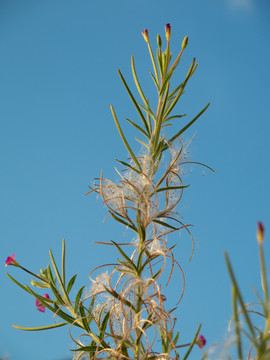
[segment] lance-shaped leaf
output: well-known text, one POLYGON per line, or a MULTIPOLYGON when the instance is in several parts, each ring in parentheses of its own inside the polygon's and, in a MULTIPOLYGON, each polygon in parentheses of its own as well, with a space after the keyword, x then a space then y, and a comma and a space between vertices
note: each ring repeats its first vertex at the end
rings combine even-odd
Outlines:
POLYGON ((82 323, 84 327, 87 332, 91 332, 87 318, 84 308, 84 307, 80 301, 79 306, 79 311, 81 318, 82 323))
POLYGON ((113 117, 115 121, 117 128, 122 139, 126 147, 134 162, 138 167, 142 171, 141 166, 138 161, 132 150, 129 145, 127 141, 121 128, 112 105, 111 104, 111 109, 113 117))
POLYGON ((68 304, 69 303, 70 305, 70 301, 64 285, 63 280, 62 280, 59 272, 57 267, 51 250, 49 250, 50 257, 55 273, 60 286, 64 297, 68 304))
POLYGON ((85 285, 81 287, 78 292, 75 299, 74 310, 75 314, 76 312, 77 314, 78 308, 82 294, 82 293, 84 289, 85 285))
MULTIPOLYGON (((209 107, 210 103, 208 103, 201 111, 201 112, 196 115, 191 121, 178 132, 172 137, 170 138, 168 142, 169 144, 171 143, 178 137, 183 133, 199 118, 206 110, 209 107)), ((165 144, 163 150, 163 151, 167 149, 168 148, 168 144, 165 144)))
POLYGON ((121 223, 126 226, 130 228, 136 232, 138 232, 137 228, 135 226, 128 223, 116 215, 111 211, 109 211, 109 212, 114 219, 120 223, 121 223))
POLYGON ((232 294, 233 312, 234 318, 233 318, 235 325, 236 338, 238 354, 238 358, 239 360, 243 360, 242 346, 241 339, 240 328, 240 324, 238 316, 237 304, 237 300, 235 286, 233 283, 232 290, 232 294))
POLYGON ((15 328, 20 329, 18 330, 31 331, 39 331, 48 330, 56 328, 61 327, 68 324, 68 322, 61 322, 63 323, 58 323, 50 325, 38 327, 24 327, 16 325, 11 325, 15 328))
POLYGON ((111 240, 111 241, 117 249, 119 252, 124 258, 127 262, 135 271, 137 274, 137 270, 136 266, 127 254, 125 254, 125 253, 117 243, 111 240))
POLYGON ((154 76, 151 72, 152 71, 149 71, 151 78, 152 78, 157 89, 159 92, 159 85, 158 85, 156 80, 154 76))
POLYGON ((63 285, 65 288, 65 239, 63 239, 62 244, 62 279, 63 285))
POLYGON ((54 304, 54 310, 55 314, 65 320, 69 323, 72 324, 77 327, 82 328, 84 327, 77 321, 76 320, 73 316, 71 316, 63 311, 64 310, 61 310, 59 306, 55 303, 54 304))
POLYGON ((141 220, 141 212, 139 209, 137 212, 136 220, 138 228, 139 237, 141 242, 144 242, 145 240, 145 234, 146 236, 145 228, 141 220))
POLYGON ((184 185, 180 186, 171 186, 160 188, 151 193, 150 196, 151 197, 156 193, 165 191, 176 190, 183 189, 188 187, 191 185, 184 185))
POLYGON ((116 159, 115 160, 131 170, 137 172, 135 173, 141 174, 141 171, 140 171, 133 166, 132 166, 129 164, 123 161, 116 159))
POLYGON ((191 351, 195 344, 201 328, 201 323, 198 328, 198 330, 197 330, 192 342, 189 347, 187 351, 182 360, 186 360, 188 357, 191 351))
POLYGON ((153 222, 154 222, 165 227, 167 227, 174 230, 178 230, 179 229, 165 222, 158 220, 153 220, 153 222))
POLYGON ((108 289, 106 286, 104 286, 105 290, 111 295, 115 298, 117 299, 130 308, 135 312, 136 312, 136 310, 132 303, 124 297, 117 293, 116 291, 108 289))
POLYGON ((150 44, 148 41, 148 47, 150 56, 154 70, 156 79, 156 81, 159 85, 159 78, 157 70, 157 68, 154 56, 153 55, 152 49, 150 44))
POLYGON ((183 83, 183 86, 181 86, 176 96, 171 104, 169 108, 166 112, 164 118, 166 118, 173 109, 174 107, 177 103, 179 99, 183 93, 183 92, 188 81, 192 74, 192 71, 194 67, 195 63, 195 58, 194 58, 187 75, 186 78, 183 83))
POLYGON ((177 115, 171 116, 163 120, 163 123, 167 123, 166 122, 174 119, 181 118, 187 115, 188 114, 183 114, 181 115, 177 115))
POLYGON ((65 302, 59 292, 59 291, 55 285, 55 284, 50 282, 50 287, 54 294, 57 300, 60 305, 65 305, 65 302))
POLYGON ((100 329, 99 338, 102 339, 104 338, 104 335, 107 325, 110 315, 110 311, 109 310, 105 316, 104 316, 100 329))
POLYGON ((136 85, 138 91, 143 101, 146 106, 147 107, 148 107, 148 103, 146 98, 142 90, 139 82, 138 79, 135 68, 134 57, 132 54, 131 59, 131 64, 132 70, 134 81, 136 85))
POLYGON ((149 135, 138 125, 131 120, 127 118, 125 118, 129 123, 142 133, 149 139, 149 135))
POLYGON ((229 260, 228 254, 225 252, 224 254, 226 263, 229 273, 231 280, 235 289, 235 295, 236 295, 238 299, 244 316, 248 327, 253 337, 253 341, 255 346, 257 347, 256 332, 255 334, 254 328, 252 324, 251 320, 246 309, 246 307, 241 294, 238 286, 233 272, 232 267, 229 260))
POLYGON ((139 114, 148 134, 150 135, 148 125, 146 120, 138 104, 129 88, 120 70, 118 68, 118 72, 123 83, 134 105, 136 109, 139 114))
POLYGON ((76 273, 69 281, 67 286, 67 290, 66 290, 68 294, 69 294, 75 282, 77 275, 76 273))
POLYGON ((95 352, 97 348, 97 346, 95 345, 91 346, 86 346, 80 347, 76 349, 70 349, 70 351, 78 352, 79 351, 91 352, 95 352))

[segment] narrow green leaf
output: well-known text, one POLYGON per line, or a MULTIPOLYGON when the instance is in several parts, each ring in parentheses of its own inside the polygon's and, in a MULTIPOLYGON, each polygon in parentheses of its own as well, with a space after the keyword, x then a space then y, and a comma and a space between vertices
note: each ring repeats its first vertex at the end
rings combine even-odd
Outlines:
POLYGON ((121 79, 132 101, 146 129, 148 134, 150 135, 149 132, 148 125, 144 116, 138 104, 130 90, 120 70, 118 68, 118 72, 121 79))
POLYGON ((135 136, 136 141, 137 141, 145 147, 147 148, 145 149, 149 149, 149 145, 143 141, 141 140, 136 137, 135 136))
POLYGON ((50 266, 49 263, 45 269, 46 276, 49 282, 51 283, 55 283, 55 279, 52 273, 52 271, 50 266))
POLYGON ((147 112, 146 114, 148 126, 150 131, 150 135, 152 136, 152 128, 151 119, 149 113, 147 112))
POLYGON ((89 325, 89 324, 87 320, 87 316, 86 316, 84 308, 81 302, 79 304, 79 311, 81 318, 81 320, 85 329, 88 333, 91 331, 89 325))
POLYGON ((134 58, 132 54, 131 59, 131 64, 132 70, 134 81, 138 90, 139 93, 142 99, 146 106, 147 107, 148 107, 148 103, 144 94, 142 90, 139 82, 138 79, 135 68, 134 58))
POLYGON ((54 294, 60 305, 65 305, 65 302, 61 296, 58 289, 57 288, 53 283, 50 283, 50 287, 54 294))
POLYGON ((139 236, 141 242, 143 243, 145 240, 145 228, 141 220, 141 214, 140 210, 137 211, 136 220, 138 228, 139 236))
POLYGON ((56 275, 58 281, 62 291, 63 295, 68 303, 70 303, 70 301, 68 295, 66 291, 62 280, 56 264, 52 253, 51 249, 49 249, 50 258, 56 275))
POLYGON ((168 99, 172 100, 174 99, 176 95, 175 94, 179 91, 182 86, 183 88, 184 82, 184 80, 180 85, 175 88, 168 96, 168 99))
POLYGON ((104 335, 107 325, 110 315, 110 311, 109 310, 105 316, 104 316, 101 326, 99 336, 102 340, 104 336, 104 335))
POLYGON ((97 348, 96 344, 95 346, 86 346, 75 349, 70 349, 70 351, 78 352, 79 351, 95 352, 97 348))
POLYGON ((229 260, 228 254, 225 252, 224 254, 226 263, 229 273, 231 280, 235 288, 235 293, 239 301, 241 308, 249 329, 253 337, 253 341, 255 346, 257 347, 256 332, 255 334, 254 328, 247 312, 245 304, 243 300, 239 289, 237 284, 236 279, 233 272, 232 267, 229 260))
POLYGON ((179 229, 173 226, 168 224, 168 223, 158 220, 153 220, 153 222, 154 222, 161 225, 165 227, 167 227, 171 229, 177 230, 179 229))
POLYGON ((154 58, 151 46, 149 42, 148 41, 148 46, 149 52, 151 59, 154 70, 157 83, 159 84, 159 77, 158 75, 156 63, 154 58))
POLYGON ((124 258, 128 263, 129 264, 130 264, 137 274, 137 268, 135 264, 133 262, 128 255, 125 254, 125 253, 117 243, 111 240, 111 242, 112 242, 119 252, 124 258))
POLYGON ((133 171, 137 172, 135 173, 141 174, 141 171, 140 171, 133 166, 132 166, 129 164, 123 161, 116 159, 115 160, 120 163, 126 167, 127 167, 133 171))
POLYGON ((162 96, 165 90, 170 79, 172 75, 172 73, 168 74, 165 78, 159 93, 160 96, 162 96))
POLYGON ((136 232, 138 232, 138 231, 135 226, 133 226, 125 221, 123 220, 112 212, 113 211, 109 211, 109 212, 114 219, 120 223, 121 223, 130 228, 136 232))
POLYGON ((20 287, 25 291, 29 293, 29 292, 26 287, 13 278, 10 274, 6 273, 6 274, 16 285, 20 287))
POLYGON ((105 286, 104 285, 105 290, 111 295, 115 298, 119 300, 134 311, 135 313, 136 311, 136 310, 132 303, 128 300, 122 296, 119 295, 116 291, 112 291, 105 286))
MULTIPOLYGON (((208 103, 201 111, 201 112, 196 115, 189 123, 173 136, 168 142, 169 143, 171 143, 178 137, 183 133, 199 118, 206 110, 209 107, 210 103, 208 103)), ((165 145, 163 151, 167 149, 168 147, 168 145, 165 145)))
MULTIPOLYGON (((191 185, 184 185, 186 186, 182 185, 184 186, 171 186, 160 188, 156 190, 155 191, 156 193, 166 191, 174 190, 183 189, 188 187, 191 185)), ((151 196, 154 194, 154 193, 153 191, 153 194, 151 193, 150 197, 151 196)))
POLYGON ((232 290, 232 298, 234 319, 236 336, 237 345, 238 355, 238 359, 241 360, 243 359, 242 346, 241 340, 240 325, 238 317, 237 302, 235 285, 233 283, 232 290))
POLYGON ((121 344, 121 351, 125 358, 129 358, 128 353, 127 347, 124 339, 123 341, 122 339, 121 344))
POLYGON ((82 293, 84 289, 85 285, 81 287, 78 292, 76 296, 74 307, 74 312, 77 313, 79 304, 80 302, 82 293))
POLYGON ((178 330, 177 333, 173 340, 174 345, 176 345, 178 341, 180 333, 179 332, 178 330))
POLYGON ((75 321, 76 319, 63 311, 64 310, 61 310, 59 306, 55 303, 54 304, 54 311, 56 314, 58 316, 65 320, 69 323, 74 325, 75 326, 82 328, 82 326, 78 324, 79 323, 75 321))
POLYGON ((63 239, 62 244, 62 277, 63 285, 65 288, 65 239, 63 239))
POLYGON ((141 132, 149 139, 149 135, 138 125, 129 119, 127 118, 125 118, 126 120, 138 130, 141 132))
POLYGON ((69 323, 67 322, 61 322, 63 323, 58 323, 50 325, 39 327, 24 327, 15 325, 11 325, 15 328, 20 329, 18 330, 31 331, 38 331, 49 330, 55 328, 61 327, 69 323))
MULTIPOLYGON (((160 73, 161 79, 162 77, 163 72, 162 59, 162 55, 159 54, 159 49, 157 49, 157 55, 158 65, 160 73)), ((159 88, 157 85, 157 89, 159 90, 159 88)))
POLYGON ((171 120, 178 118, 181 118, 187 115, 188 114, 183 114, 181 115, 177 115, 171 116, 165 119, 164 119, 163 123, 164 123, 171 120))
POLYGON ((134 162, 138 167, 141 171, 142 170, 140 165, 132 150, 129 145, 125 137, 121 128, 118 120, 115 113, 112 105, 111 104, 111 109, 113 117, 115 121, 117 128, 122 139, 126 147, 134 162))
POLYGON ((151 76, 158 91, 159 91, 159 87, 156 80, 154 76, 151 72, 150 70, 149 72, 151 76))
POLYGON ((201 328, 201 324, 200 324, 197 330, 192 342, 187 351, 182 360, 186 360, 188 357, 193 347, 194 346, 198 336, 201 328))
POLYGON ((177 94, 169 108, 166 112, 164 118, 166 118, 170 112, 171 112, 181 96, 182 95, 186 85, 191 75, 193 67, 194 67, 195 63, 195 57, 192 62, 191 66, 185 79, 183 83, 183 86, 181 86, 177 94))
POLYGON ((149 115, 155 120, 155 116, 149 105, 148 106, 148 107, 143 106, 143 105, 138 103, 139 106, 149 115))
POLYGON ((67 287, 67 293, 69 294, 73 286, 77 276, 77 274, 75 274, 69 281, 67 287))

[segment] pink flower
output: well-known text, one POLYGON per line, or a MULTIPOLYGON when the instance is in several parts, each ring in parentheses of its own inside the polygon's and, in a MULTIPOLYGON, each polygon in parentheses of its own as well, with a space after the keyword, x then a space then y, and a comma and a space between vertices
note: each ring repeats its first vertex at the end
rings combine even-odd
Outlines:
POLYGON ((11 265, 18 266, 19 266, 17 262, 15 260, 15 254, 12 254, 12 256, 7 257, 6 261, 6 265, 5 266, 11 265))
MULTIPOLYGON (((45 312, 45 305, 43 305, 37 298, 36 300, 36 304, 37 310, 41 312, 45 312)), ((49 299, 50 299, 49 295, 48 294, 44 294, 44 296, 42 297, 49 299)))
POLYGON ((167 24, 166 24, 165 28, 165 32, 167 41, 169 41, 171 36, 171 27, 169 23, 167 24))
POLYGON ((200 349, 204 347, 206 344, 206 340, 204 336, 203 335, 199 335, 196 340, 196 344, 198 345, 200 349))
POLYGON ((263 226, 262 222, 258 222, 257 231, 257 237, 259 244, 262 244, 264 239, 264 224, 263 226))
POLYGON ((142 32, 142 34, 144 38, 147 43, 149 42, 149 36, 148 29, 144 29, 142 32))

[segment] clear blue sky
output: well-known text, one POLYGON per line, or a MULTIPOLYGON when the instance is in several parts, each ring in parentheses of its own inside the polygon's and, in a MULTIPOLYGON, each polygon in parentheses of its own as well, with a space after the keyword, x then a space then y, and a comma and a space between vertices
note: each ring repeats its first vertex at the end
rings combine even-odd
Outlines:
MULTIPOLYGON (((105 1, 83 0, 0 0, 0 100, 1 205, 0 210, 1 224, 0 228, 2 269, 0 278, 1 296, 1 318, 0 355, 9 354, 11 360, 54 360, 66 357, 74 346, 69 337, 67 328, 37 333, 22 332, 11 327, 11 324, 30 326, 46 325, 54 321, 48 311, 44 314, 36 311, 33 298, 13 285, 5 275, 4 263, 7 256, 15 253, 19 263, 37 272, 49 262, 48 248, 52 249, 59 259, 62 238, 66 238, 68 275, 79 274, 77 287, 85 283, 89 285, 88 273, 103 262, 111 262, 112 253, 92 242, 127 239, 132 236, 110 220, 102 223, 107 211, 94 196, 84 196, 94 178, 99 176, 102 168, 105 177, 116 180, 114 158, 125 158, 126 151, 121 143, 108 106, 113 103, 120 120, 133 114, 132 106, 115 69, 119 67, 131 85, 130 55, 134 54, 138 73, 149 97, 156 96, 147 72, 151 65, 141 31, 148 27, 153 46, 158 32, 164 37, 164 24, 172 23, 172 50, 175 56, 185 35, 189 35, 189 45, 185 53, 183 65, 176 75, 181 80, 195 55, 199 64, 196 74, 192 79, 178 111, 193 116, 210 101, 211 106, 203 117, 184 135, 187 140, 197 131, 191 147, 191 156, 194 161, 205 162, 216 170, 216 175, 198 167, 189 166, 184 182, 192 184, 184 193, 179 210, 184 217, 184 222, 194 224, 195 254, 192 262, 188 264, 190 244, 183 234, 174 235, 171 242, 180 242, 175 252, 184 269, 187 283, 185 296, 176 314, 182 343, 188 342, 199 324, 203 324, 202 332, 210 343, 223 342, 231 313, 230 288, 223 255, 224 249, 229 252, 247 302, 255 300, 249 285, 260 286, 258 267, 258 253, 255 235, 257 220, 263 221, 266 227, 266 253, 269 254, 270 202, 269 136, 270 132, 269 102, 270 98, 270 22, 270 5, 268 0, 169 0, 105 1)), ((8 267, 10 273, 25 284, 31 279, 16 268, 8 267)), ((122 125, 129 139, 134 137, 128 126, 122 125)), ((172 286, 168 289, 169 299, 174 299, 174 290, 172 286)), ((192 360, 201 356, 196 348, 192 360)))

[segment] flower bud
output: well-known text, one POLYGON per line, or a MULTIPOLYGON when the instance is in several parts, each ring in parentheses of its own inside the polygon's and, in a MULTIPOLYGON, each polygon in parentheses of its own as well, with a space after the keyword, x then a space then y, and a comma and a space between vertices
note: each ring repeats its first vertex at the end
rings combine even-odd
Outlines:
POLYGON ((203 335, 199 335, 196 340, 196 343, 200 349, 204 347, 206 344, 206 340, 204 336, 203 335))
POLYGON ((261 245, 263 243, 264 237, 264 224, 263 226, 262 222, 258 222, 257 231, 257 239, 259 244, 261 245))
POLYGON ((185 36, 185 37, 182 43, 182 50, 184 50, 188 44, 188 36, 185 36))
POLYGON ((149 36, 148 29, 144 29, 142 32, 142 34, 144 38, 144 39, 148 44, 149 42, 149 36))
POLYGON ((162 42, 160 34, 158 34, 157 37, 157 44, 160 49, 162 46, 162 42))
POLYGON ((171 33, 171 27, 169 23, 167 24, 166 24, 165 28, 165 32, 167 41, 170 41, 171 33))

